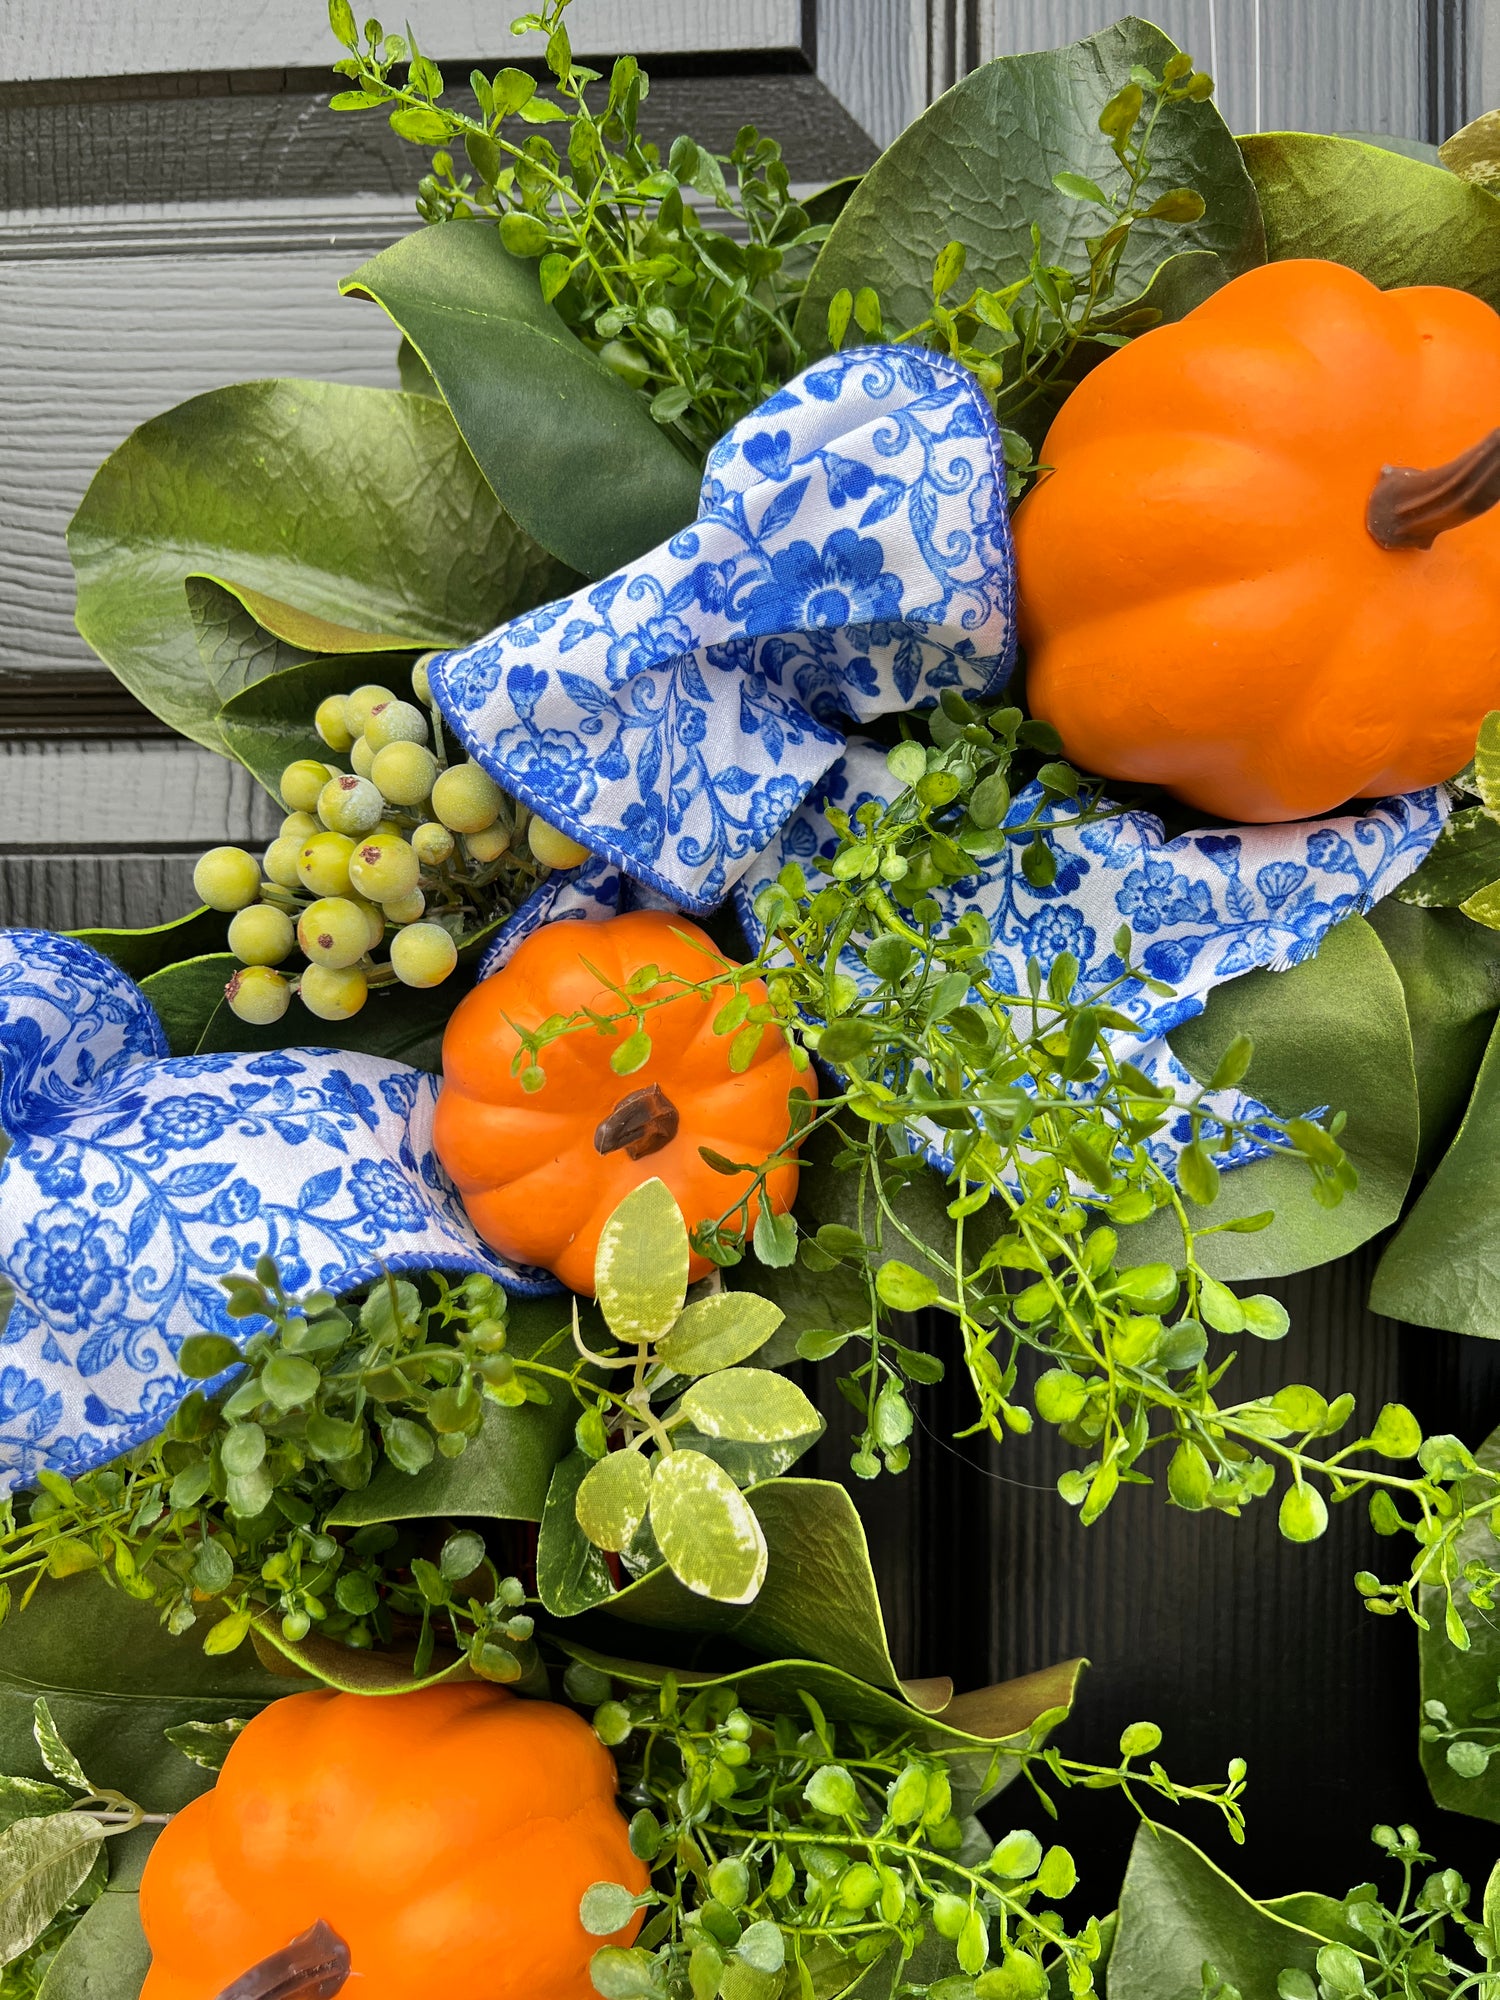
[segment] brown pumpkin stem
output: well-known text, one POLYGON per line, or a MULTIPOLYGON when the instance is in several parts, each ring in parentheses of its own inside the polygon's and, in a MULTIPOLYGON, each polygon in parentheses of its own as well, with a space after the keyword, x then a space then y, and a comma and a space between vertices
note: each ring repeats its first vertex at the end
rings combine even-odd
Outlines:
POLYGON ((217 2000, 333 2000, 351 1976, 352 1962, 348 1945, 328 1924, 321 1919, 309 1929, 241 1975, 220 1993, 217 2000))
POLYGON ((1447 463, 1430 469, 1386 466, 1378 477, 1367 507, 1367 530, 1380 546, 1389 550, 1430 548, 1438 535, 1490 510, 1500 499, 1500 432, 1499 428, 1447 463))
POLYGON ((594 1140, 596 1150, 603 1156, 623 1148, 632 1160, 639 1160, 661 1149, 676 1136, 679 1125, 679 1111, 658 1085, 654 1084, 623 1097, 596 1129, 594 1140))

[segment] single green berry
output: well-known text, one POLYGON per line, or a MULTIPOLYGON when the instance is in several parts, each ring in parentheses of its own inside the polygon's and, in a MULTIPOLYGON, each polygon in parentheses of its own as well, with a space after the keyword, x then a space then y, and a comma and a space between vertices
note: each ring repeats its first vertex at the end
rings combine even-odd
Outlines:
POLYGON ((472 861, 484 865, 497 860, 510 849, 513 836, 510 828, 499 823, 480 832, 464 837, 465 852, 472 861))
POLYGON ((318 795, 318 814, 326 827, 343 834, 358 837, 373 830, 385 810, 385 803, 380 792, 368 778, 341 772, 327 782, 318 795))
POLYGON ((279 887, 296 890, 302 886, 298 863, 302 839, 283 836, 271 842, 265 851, 262 864, 265 878, 279 887))
POLYGON ((407 895, 417 887, 420 870, 419 860, 412 846, 398 835, 372 834, 358 844, 350 858, 349 871, 352 887, 383 905, 407 895))
POLYGON ((420 656, 414 664, 411 677, 413 690, 420 702, 430 703, 432 697, 428 670, 430 662, 439 656, 438 652, 430 651, 420 656))
POLYGON ((352 739, 363 735, 373 709, 382 703, 396 699, 394 691, 380 684, 362 684, 346 697, 345 718, 352 739))
POLYGON ((343 896, 327 896, 314 901, 302 913, 297 924, 297 941, 303 953, 312 964, 338 970, 354 965, 369 950, 369 926, 364 913, 353 901, 343 896))
POLYGON ((336 775, 332 767, 312 759, 301 759, 289 764, 282 773, 280 781, 281 798, 288 811, 315 812, 319 794, 330 778, 336 775))
POLYGON ((220 846, 210 850, 201 857, 193 871, 193 886, 198 897, 211 908, 223 912, 238 911, 258 900, 262 881, 260 865, 252 855, 235 846, 220 846))
POLYGON ((295 939, 294 925, 286 912, 270 904, 260 903, 239 910, 228 926, 227 939, 230 951, 248 966, 273 966, 282 962, 291 952, 295 939))
POLYGON ((528 841, 534 858, 544 866, 555 869, 573 868, 588 858, 590 850, 547 822, 533 815, 528 824, 528 841))
POLYGON ((430 868, 439 867, 451 857, 455 846, 454 835, 442 823, 429 821, 418 826, 411 835, 411 844, 422 866, 430 868))
POLYGON ((300 997, 308 1010, 320 1019, 337 1021, 350 1018, 359 1012, 366 1000, 368 987, 364 971, 357 966, 334 968, 314 964, 302 974, 299 984, 300 997))
POLYGON ((347 752, 354 737, 348 725, 346 696, 335 694, 324 699, 317 707, 314 717, 314 727, 321 741, 336 753, 347 752))
POLYGON ((312 835, 299 850, 298 869, 301 885, 315 896, 339 896, 345 894, 350 886, 349 863, 355 844, 348 836, 328 830, 312 835))
POLYGON ((479 765, 470 762, 444 770, 432 787, 432 810, 436 818, 453 832, 467 834, 478 833, 493 825, 500 812, 504 796, 499 786, 479 765))
POLYGON ((360 736, 354 740, 349 754, 351 765, 356 776, 369 779, 375 753, 364 737, 360 736))
POLYGON ((314 812, 297 811, 287 814, 279 827, 279 837, 294 839, 299 845, 313 834, 321 830, 323 823, 314 812))
POLYGON ((251 964, 233 974, 225 989, 226 998, 231 1011, 240 1020, 253 1025, 269 1025, 283 1017, 289 1004, 291 987, 283 975, 264 964, 251 964))
POLYGON ((427 802, 439 769, 435 757, 421 744, 397 740, 376 751, 370 770, 370 777, 388 802, 403 806, 418 806, 427 802))
POLYGON ((392 969, 403 984, 420 988, 436 986, 450 976, 457 962, 457 947, 451 935, 436 923, 418 922, 398 931, 391 940, 390 961, 392 969))
POLYGON ((383 905, 384 915, 389 922, 395 925, 404 925, 414 923, 424 915, 426 904, 425 896, 421 888, 414 888, 407 895, 389 900, 383 905))
POLYGON ((391 743, 404 741, 425 744, 429 734, 427 719, 420 709, 408 702, 394 699, 379 705, 372 711, 365 730, 365 739, 376 752, 391 743))

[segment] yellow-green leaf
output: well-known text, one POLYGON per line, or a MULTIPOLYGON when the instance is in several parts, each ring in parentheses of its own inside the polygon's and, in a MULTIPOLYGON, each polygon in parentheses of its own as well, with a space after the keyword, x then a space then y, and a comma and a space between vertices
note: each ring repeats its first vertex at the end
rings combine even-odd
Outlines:
POLYGON ((674 1197, 660 1179, 653 1178, 630 1192, 610 1216, 601 1233, 595 1264, 595 1286, 600 1308, 614 1337, 622 1343, 657 1340, 672 1327, 683 1310, 688 1282, 689 1252, 687 1229, 674 1197))
POLYGON ((768 1299, 746 1292, 720 1292, 688 1304, 672 1329, 657 1343, 656 1354, 677 1373, 686 1376, 703 1375, 731 1367, 762 1347, 784 1320, 783 1310, 768 1299))
POLYGON ((702 1453, 677 1449, 659 1460, 652 1480, 651 1525, 666 1562, 681 1583, 695 1595, 733 1604, 751 1603, 765 1579, 768 1557, 766 1541, 757 1517, 729 1475, 702 1453))
POLYGON ((584 1533, 595 1546, 618 1554, 630 1546, 650 1504, 652 1485, 651 1469, 638 1451, 624 1450, 613 1452, 592 1465, 580 1484, 574 1501, 577 1520, 584 1533))

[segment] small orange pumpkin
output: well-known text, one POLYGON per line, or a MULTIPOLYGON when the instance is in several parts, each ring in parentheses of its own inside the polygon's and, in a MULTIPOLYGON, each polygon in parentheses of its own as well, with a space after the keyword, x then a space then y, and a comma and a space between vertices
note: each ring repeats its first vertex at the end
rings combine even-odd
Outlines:
POLYGON ((1015 538, 1028 699, 1078 764, 1106 776, 1162 785, 1189 803, 1233 820, 1270 821, 1317 815, 1351 798, 1403 792, 1451 777, 1471 756, 1480 720, 1500 703, 1500 512, 1489 512, 1500 492, 1500 316, 1474 296, 1437 286, 1383 292, 1345 266, 1307 259, 1269 264, 1237 277, 1177 323, 1148 332, 1092 371, 1064 404, 1039 454, 1050 469, 1018 509, 1015 538))
MULTIPOLYGON (((750 1174, 727 1176, 708 1166, 699 1148, 757 1166, 784 1146, 790 1126, 789 1097, 799 1078, 781 1034, 768 1026, 749 1066, 737 1074, 730 1066, 731 1037, 713 1032, 728 993, 683 994, 650 1009, 644 1018, 653 1051, 644 1066, 622 1078, 611 1069, 610 1056, 635 1025, 628 1015, 611 1029, 573 1031, 554 1040, 542 1052, 545 1086, 529 1093, 511 1067, 521 1043, 512 1022, 534 1029, 550 1017, 591 1009, 615 1017, 625 1012, 616 989, 649 965, 697 984, 725 961, 706 933, 675 915, 642 911, 595 922, 557 921, 535 931, 501 970, 478 985, 455 1009, 443 1040, 443 1078, 434 1118, 433 1145, 481 1236, 509 1259, 551 1270, 577 1293, 593 1294, 595 1250, 605 1221, 627 1193, 651 1177, 663 1180, 691 1226, 721 1216, 753 1185, 750 1174)), ((787 1159, 765 1181, 773 1212, 788 1210, 797 1190, 797 1164, 787 1159)), ((754 1006, 768 997, 761 981, 742 986, 754 1006)), ((695 1254, 690 1275, 701 1278, 711 1265, 695 1254)))
MULTIPOLYGON (((140 1888, 140 1917, 153 1957, 140 2000, 214 2000, 260 1969, 241 1989, 337 1993, 344 1981, 359 2000, 428 2000, 436 1993, 463 1994, 467 2000, 593 2000, 588 1960, 600 1944, 579 1922, 579 1898, 595 1880, 617 1881, 639 1894, 648 1880, 615 1802, 614 1762, 582 1717, 556 1704, 518 1699, 486 1684, 448 1684, 383 1698, 316 1690, 278 1700, 252 1720, 231 1747, 217 1785, 169 1821, 149 1856, 140 1888)), ((610 1942, 628 1945, 640 1925, 639 1915, 610 1942)))

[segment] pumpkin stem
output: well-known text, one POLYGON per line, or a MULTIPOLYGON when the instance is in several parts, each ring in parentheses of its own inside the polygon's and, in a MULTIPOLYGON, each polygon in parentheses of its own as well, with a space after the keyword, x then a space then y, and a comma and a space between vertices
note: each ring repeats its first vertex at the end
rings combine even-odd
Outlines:
POLYGON ((624 1096, 596 1129, 593 1145, 602 1156, 623 1148, 632 1160, 639 1160, 661 1149, 676 1136, 679 1125, 679 1111, 658 1085, 654 1084, 624 1096))
POLYGON ((1500 499, 1500 428, 1445 464, 1429 469, 1389 466, 1381 470, 1367 507, 1367 530, 1380 546, 1389 550, 1430 548, 1438 535, 1490 510, 1500 499))
POLYGON ((333 2000, 351 1976, 352 1962, 348 1945, 328 1924, 321 1919, 308 1930, 245 1972, 220 1993, 217 2000, 333 2000))

